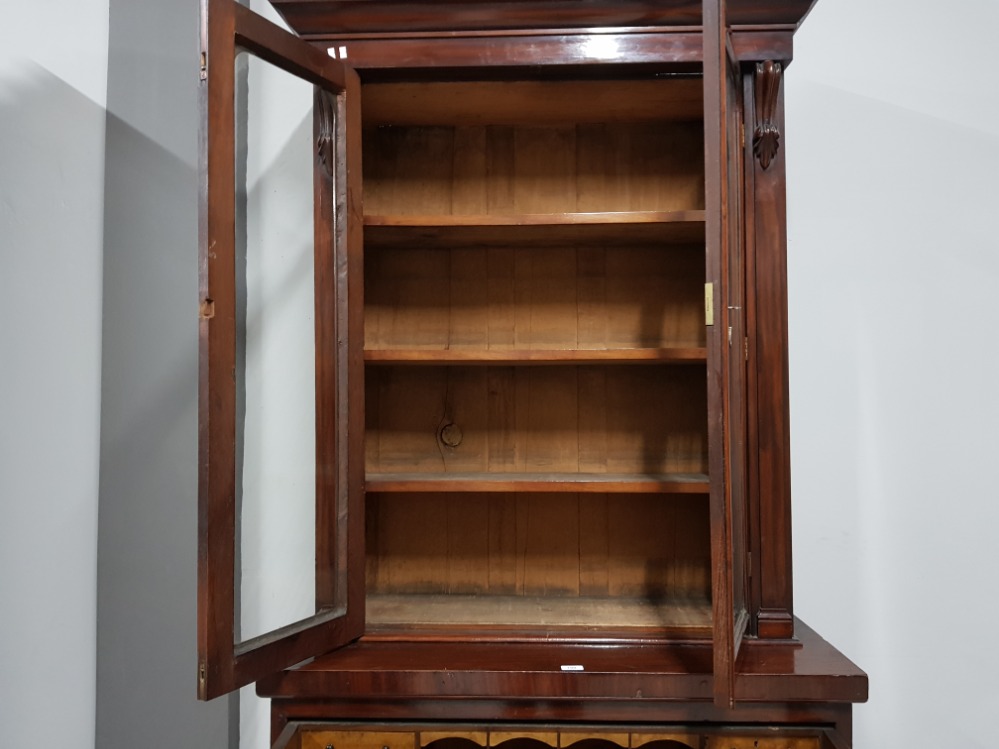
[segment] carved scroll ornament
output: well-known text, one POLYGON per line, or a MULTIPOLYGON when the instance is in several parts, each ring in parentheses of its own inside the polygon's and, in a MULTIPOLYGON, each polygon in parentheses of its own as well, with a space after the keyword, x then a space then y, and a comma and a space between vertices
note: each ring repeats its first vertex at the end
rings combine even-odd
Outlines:
POLYGON ((757 64, 755 74, 755 112, 756 122, 753 142, 754 152, 763 169, 767 169, 779 150, 780 133, 776 121, 776 113, 783 66, 780 62, 766 61, 757 64))
POLYGON ((317 138, 316 147, 318 159, 329 177, 333 178, 335 173, 336 143, 336 111, 333 96, 317 87, 315 97, 315 102, 317 121, 317 138))

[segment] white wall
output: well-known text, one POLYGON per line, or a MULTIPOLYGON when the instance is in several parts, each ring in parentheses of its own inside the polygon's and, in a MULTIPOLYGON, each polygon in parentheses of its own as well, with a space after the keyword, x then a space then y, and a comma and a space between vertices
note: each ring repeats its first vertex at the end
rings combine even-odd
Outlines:
POLYGON ((856 747, 992 747, 992 719, 999 704, 999 650, 990 631, 999 614, 995 575, 999 567, 999 491, 993 474, 999 442, 999 403, 994 291, 999 283, 999 241, 993 226, 999 211, 999 98, 992 61, 999 6, 994 0, 956 0, 946 5, 928 0, 821 0, 796 36, 795 60, 786 75, 789 202, 789 286, 796 613, 870 673, 871 701, 855 710, 856 747))
POLYGON ((94 746, 96 587, 104 148, 109 0, 79 0, 60 4, 57 15, 49 3, 17 3, 4 8, 0 31, 0 509, 0 712, 4 747, 36 745, 40 727, 68 747, 94 746))

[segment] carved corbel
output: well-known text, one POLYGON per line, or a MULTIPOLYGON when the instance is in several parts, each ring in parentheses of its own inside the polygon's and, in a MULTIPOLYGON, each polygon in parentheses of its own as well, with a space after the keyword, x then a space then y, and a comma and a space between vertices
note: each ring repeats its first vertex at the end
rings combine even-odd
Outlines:
POLYGON ((328 93, 317 87, 315 98, 315 104, 317 115, 317 123, 316 144, 317 158, 329 177, 333 178, 335 174, 336 140, 336 111, 333 97, 328 93))
POLYGON ((781 62, 765 61, 756 64, 755 77, 755 127, 753 143, 754 152, 763 169, 767 169, 779 150, 780 133, 776 121, 776 114, 783 68, 781 62))

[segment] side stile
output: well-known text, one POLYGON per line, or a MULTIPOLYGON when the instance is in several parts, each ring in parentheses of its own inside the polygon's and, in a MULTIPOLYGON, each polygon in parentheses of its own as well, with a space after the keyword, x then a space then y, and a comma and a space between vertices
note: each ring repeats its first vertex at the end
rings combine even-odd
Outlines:
POLYGON ((234 98, 230 95, 234 87, 235 23, 231 3, 223 0, 201 0, 201 62, 200 197, 199 230, 201 253, 199 261, 200 312, 199 317, 199 417, 198 696, 206 700, 231 689, 231 678, 220 666, 230 658, 234 622, 234 526, 231 520, 235 513, 235 395, 232 380, 235 364, 235 279, 234 234, 235 229, 234 98))

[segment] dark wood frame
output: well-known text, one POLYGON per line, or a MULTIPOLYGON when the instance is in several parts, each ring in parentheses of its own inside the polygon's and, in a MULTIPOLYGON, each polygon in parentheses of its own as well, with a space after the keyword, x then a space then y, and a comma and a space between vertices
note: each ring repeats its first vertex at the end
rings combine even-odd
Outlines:
POLYGON ((558 655, 593 668, 586 673, 561 673, 544 646, 476 644, 454 649, 446 656, 429 643, 360 643, 297 670, 278 673, 258 684, 258 693, 271 699, 272 738, 276 741, 290 721, 370 721, 376 726, 418 721, 447 721, 512 724, 535 723, 610 724, 619 726, 704 724, 734 726, 810 726, 827 732, 834 746, 849 747, 852 730, 852 703, 867 699, 867 676, 803 623, 797 621, 798 642, 747 641, 742 650, 735 707, 715 705, 711 678, 712 656, 710 647, 694 646, 666 649, 644 646, 610 648, 562 647, 558 655))
POLYGON ((718 291, 713 296, 716 323, 709 332, 708 377, 709 447, 711 451, 713 595, 715 700, 718 705, 735 704, 736 659, 749 622, 744 575, 747 537, 744 521, 745 485, 745 444, 742 434, 745 423, 745 361, 743 356, 742 261, 744 250, 740 228, 742 195, 741 154, 732 139, 739 139, 738 114, 739 110, 738 65, 732 49, 725 2, 703 1, 703 57, 706 201, 706 280, 718 291))
POLYGON ((351 548, 346 539, 363 539, 363 477, 351 455, 360 449, 357 434, 363 434, 363 417, 349 389, 359 386, 347 374, 362 356, 356 345, 349 351, 346 340, 358 341, 363 319, 347 302, 348 295, 360 296, 361 236, 356 222, 345 218, 358 215, 360 169, 359 114, 359 83, 356 73, 230 0, 202 0, 202 34, 200 243, 199 544, 198 693, 204 699, 223 694, 308 657, 334 643, 346 643, 360 635, 364 618, 363 567, 347 559, 363 559, 363 549, 351 548), (314 187, 315 223, 317 472, 316 477, 316 616, 240 644, 235 636, 236 414, 234 375, 236 364, 235 114, 233 97, 236 55, 242 49, 318 86, 316 114, 317 162, 314 187))
MULTIPOLYGON (((745 227, 751 238, 747 268, 750 298, 747 303, 750 344, 750 453, 753 457, 750 480, 754 571, 753 580, 758 637, 766 638, 791 638, 794 631, 793 595, 792 586, 789 394, 787 339, 786 199, 784 148, 779 149, 767 170, 751 155, 753 144, 747 137, 746 149, 747 159, 746 188, 749 195, 750 214, 745 227)), ((745 132, 751 132, 756 118, 754 96, 745 96, 745 132)), ((778 95, 775 124, 783 133, 783 88, 778 95)), ((753 78, 746 75, 745 94, 756 93, 753 78)))
MULTIPOLYGON (((317 2, 313 0, 274 0, 273 4, 291 25, 305 38, 328 38, 333 35, 379 32, 389 29, 405 29, 407 33, 450 31, 514 30, 544 28, 586 28, 700 26, 702 16, 701 0, 675 0, 665 3, 654 0, 623 0, 613 3, 581 3, 562 0, 521 0, 517 2, 487 2, 483 0, 442 0, 416 3, 397 0, 372 4, 364 0, 340 0, 336 2, 317 2)), ((815 0, 728 0, 729 22, 734 28, 767 26, 793 31, 810 11, 815 0)))

